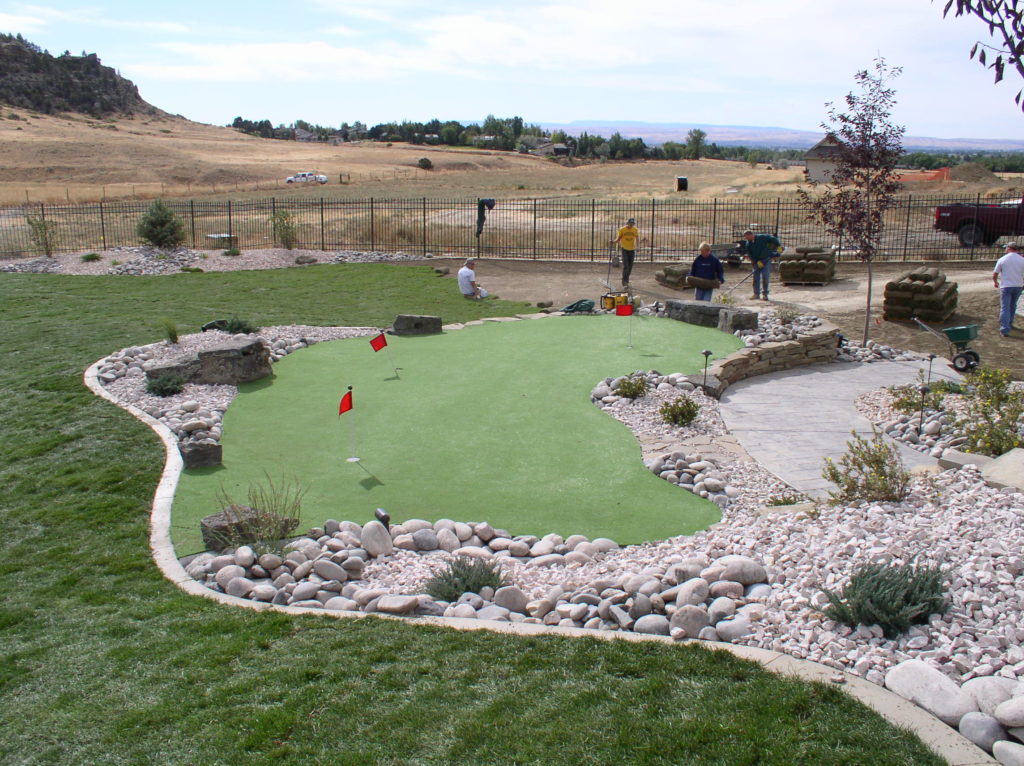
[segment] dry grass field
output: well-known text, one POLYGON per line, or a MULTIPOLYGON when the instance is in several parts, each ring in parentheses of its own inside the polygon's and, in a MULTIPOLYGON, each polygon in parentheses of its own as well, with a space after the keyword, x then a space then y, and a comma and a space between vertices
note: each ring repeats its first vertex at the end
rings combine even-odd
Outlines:
MULTIPOLYGON (((483 150, 364 142, 336 146, 255 138, 229 128, 198 124, 179 117, 143 117, 99 120, 79 115, 47 116, 6 108, 0 111, 0 205, 16 205, 28 202, 86 202, 102 200, 163 197, 220 198, 254 198, 274 196, 353 198, 406 198, 461 199, 489 196, 502 198, 575 197, 600 199, 750 197, 792 197, 802 179, 802 168, 777 169, 718 160, 578 163, 571 167, 533 156, 483 150), (315 170, 330 177, 328 185, 285 185, 284 178, 301 170, 315 170), (675 193, 675 176, 689 178, 689 192, 675 193), (416 165, 421 157, 429 157, 434 169, 425 172, 416 165)), ((986 193, 1009 190, 1012 180, 1002 184, 926 183, 920 193, 986 193)))

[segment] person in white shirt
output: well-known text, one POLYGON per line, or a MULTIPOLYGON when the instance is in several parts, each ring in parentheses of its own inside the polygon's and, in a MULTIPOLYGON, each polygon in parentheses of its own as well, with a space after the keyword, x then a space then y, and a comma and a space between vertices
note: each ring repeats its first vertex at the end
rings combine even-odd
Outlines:
POLYGON ((996 262, 993 272, 993 281, 996 288, 1000 290, 1000 332, 1003 337, 1008 337, 1013 326, 1012 322, 1017 309, 1018 302, 1024 289, 1024 257, 1020 253, 1016 243, 1011 242, 1006 245, 1006 253, 996 262))
POLYGON ((459 288, 464 297, 468 299, 481 299, 488 297, 488 292, 477 283, 475 269, 475 259, 467 259, 463 267, 458 272, 457 276, 459 288))

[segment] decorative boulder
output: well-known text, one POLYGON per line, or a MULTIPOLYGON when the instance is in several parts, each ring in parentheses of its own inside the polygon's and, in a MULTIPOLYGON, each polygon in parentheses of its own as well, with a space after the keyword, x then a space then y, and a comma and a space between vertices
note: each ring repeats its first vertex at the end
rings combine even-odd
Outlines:
POLYGON ((222 446, 218 443, 181 442, 178 447, 185 468, 196 468, 220 465, 222 461, 222 446))
POLYGON ((272 374, 270 351, 264 342, 255 338, 244 337, 236 339, 230 339, 214 347, 201 351, 193 357, 183 356, 163 364, 146 367, 146 378, 150 380, 172 375, 180 377, 189 382, 205 384, 224 384, 235 385, 261 379, 272 374))
POLYGON ((394 321, 392 331, 394 335, 403 336, 409 336, 435 334, 440 333, 442 324, 441 317, 417 315, 397 315, 394 321))

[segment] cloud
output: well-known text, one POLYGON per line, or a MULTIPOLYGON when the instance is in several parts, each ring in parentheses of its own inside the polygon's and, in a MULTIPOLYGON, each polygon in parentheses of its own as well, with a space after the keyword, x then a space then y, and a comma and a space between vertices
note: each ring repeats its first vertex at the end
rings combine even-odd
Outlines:
POLYGON ((0 13, 0 30, 5 30, 9 33, 13 34, 18 33, 25 34, 39 31, 47 26, 46 21, 41 18, 33 16, 16 15, 0 13))
POLYGON ((168 33, 183 33, 189 31, 189 27, 182 23, 170 21, 157 21, 108 18, 95 9, 87 9, 69 12, 43 6, 26 6, 26 9, 40 16, 48 23, 60 22, 65 23, 115 29, 122 29, 168 33))

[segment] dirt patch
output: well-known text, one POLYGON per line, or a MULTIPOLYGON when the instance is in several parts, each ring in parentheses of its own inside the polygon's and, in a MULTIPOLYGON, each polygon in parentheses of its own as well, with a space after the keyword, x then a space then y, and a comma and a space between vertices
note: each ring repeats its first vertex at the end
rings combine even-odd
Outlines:
MULTIPOLYGON (((558 308, 581 298, 596 299, 607 290, 602 283, 610 276, 612 285, 618 290, 619 270, 608 268, 608 262, 577 262, 501 261, 483 259, 477 262, 477 274, 481 284, 501 298, 531 302, 550 301, 558 308)), ((946 264, 942 266, 949 280, 959 283, 959 308, 946 323, 937 328, 968 324, 978 324, 979 336, 970 346, 979 353, 983 365, 1010 370, 1015 379, 1024 380, 1024 329, 1013 330, 1009 338, 1000 337, 998 324, 999 294, 992 284, 990 262, 958 265, 946 264)), ((865 266, 858 264, 839 264, 836 281, 826 286, 783 286, 776 281, 772 288, 771 304, 795 306, 833 322, 851 340, 859 342, 863 336, 865 295, 867 282, 865 266)), ((894 322, 881 319, 884 284, 911 269, 913 264, 879 264, 874 267, 872 316, 869 323, 870 339, 899 348, 950 357, 950 345, 910 322, 894 322)), ((631 278, 632 287, 645 301, 693 298, 693 290, 675 291, 658 284, 652 276, 661 264, 637 263, 631 278)), ((750 281, 739 283, 747 274, 746 269, 727 269, 725 292, 734 287, 732 294, 738 304, 750 308, 765 308, 765 302, 751 300, 750 281)), ((462 261, 434 259, 433 265, 449 265, 452 279, 462 261)), ((1024 316, 1017 320, 1018 328, 1024 328, 1024 316)))

